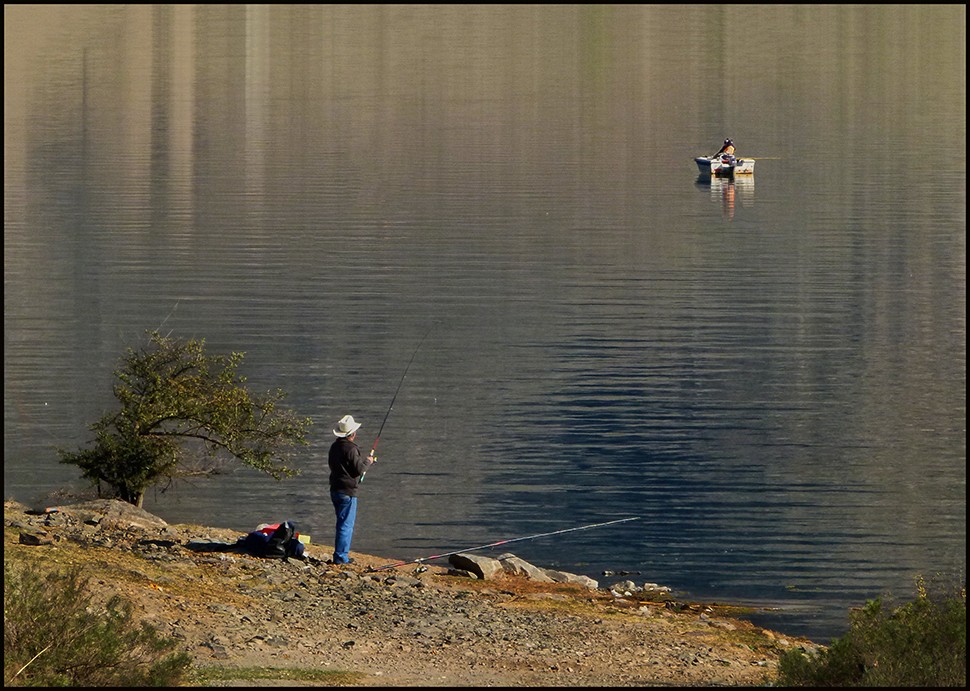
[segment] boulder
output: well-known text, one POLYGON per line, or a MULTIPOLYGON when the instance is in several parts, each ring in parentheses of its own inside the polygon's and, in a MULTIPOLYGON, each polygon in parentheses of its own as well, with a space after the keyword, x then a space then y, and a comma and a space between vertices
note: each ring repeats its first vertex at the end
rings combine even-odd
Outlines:
POLYGON ((591 590, 597 590, 599 586, 596 580, 584 575, 576 574, 550 569, 543 569, 544 573, 557 583, 562 583, 579 584, 591 590))
POLYGON ((527 577, 538 582, 555 582, 550 576, 545 573, 545 570, 535 566, 524 560, 512 554, 506 554, 499 557, 499 562, 506 573, 527 577))
POLYGON ((486 580, 493 578, 497 574, 502 573, 503 569, 502 564, 496 559, 465 553, 460 554, 454 554, 449 557, 449 563, 457 569, 467 571, 476 575, 479 579, 486 580))
POLYGON ((37 531, 33 532, 21 532, 19 536, 19 543, 21 544, 35 546, 53 544, 54 541, 51 535, 45 531, 37 531))
POLYGON ((141 508, 120 500, 107 499, 90 501, 76 504, 51 507, 45 511, 49 514, 60 513, 75 517, 82 522, 94 525, 102 525, 113 528, 124 529, 132 527, 142 529, 163 528, 169 525, 162 519, 141 508))

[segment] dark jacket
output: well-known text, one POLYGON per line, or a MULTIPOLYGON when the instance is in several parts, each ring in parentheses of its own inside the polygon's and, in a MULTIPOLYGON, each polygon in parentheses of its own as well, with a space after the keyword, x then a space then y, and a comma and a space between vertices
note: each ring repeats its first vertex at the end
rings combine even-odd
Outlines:
POLYGON ((348 496, 357 496, 357 491, 359 479, 371 464, 362 456, 359 448, 356 443, 345 438, 339 438, 334 441, 329 450, 328 461, 330 472, 329 480, 331 491, 338 491, 348 496))

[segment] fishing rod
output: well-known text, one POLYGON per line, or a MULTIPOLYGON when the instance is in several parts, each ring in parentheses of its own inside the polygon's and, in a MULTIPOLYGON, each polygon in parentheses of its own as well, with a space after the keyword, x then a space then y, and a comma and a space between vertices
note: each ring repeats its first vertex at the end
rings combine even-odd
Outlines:
MULTIPOLYGON (((415 358, 416 355, 421 346, 433 328, 433 324, 425 334, 414 351, 405 369, 400 382, 393 396, 389 407, 380 427, 377 435, 373 443, 369 456, 376 459, 375 453, 380 437, 397 397, 402 387, 408 371, 415 358)), ((361 476, 359 482, 363 482, 366 471, 361 476)))
POLYGON ((614 524, 637 520, 641 517, 637 516, 571 528, 550 532, 515 538, 503 540, 475 547, 466 548, 440 554, 419 558, 414 560, 394 563, 372 569, 378 571, 434 560, 465 552, 470 552, 520 541, 529 540, 547 536, 588 529, 614 524))

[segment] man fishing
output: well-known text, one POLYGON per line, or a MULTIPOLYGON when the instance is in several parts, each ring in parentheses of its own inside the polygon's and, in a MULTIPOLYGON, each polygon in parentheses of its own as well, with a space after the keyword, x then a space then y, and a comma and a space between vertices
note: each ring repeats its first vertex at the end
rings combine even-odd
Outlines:
POLYGON ((723 161, 733 163, 735 159, 735 147, 733 141, 729 138, 724 140, 724 142, 720 150, 715 155, 714 157, 721 156, 723 161))
POLYGON ((339 421, 333 432, 337 438, 330 447, 328 458, 330 470, 330 481, 331 497, 336 515, 336 534, 332 562, 336 564, 353 563, 349 555, 357 507, 357 492, 367 470, 377 460, 376 449, 385 425, 406 377, 409 369, 421 345, 431 332, 430 327, 416 348, 409 361, 370 451, 366 459, 362 460, 359 447, 355 443, 356 433, 361 424, 355 421, 351 415, 346 415, 339 421))
POLYGON ((337 438, 330 447, 328 456, 330 492, 336 516, 336 525, 333 560, 333 564, 348 564, 354 562, 349 556, 355 522, 357 506, 357 494, 360 480, 366 471, 376 460, 373 449, 366 458, 362 458, 360 450, 355 442, 357 431, 362 424, 355 421, 352 415, 346 415, 338 421, 333 433, 337 438))

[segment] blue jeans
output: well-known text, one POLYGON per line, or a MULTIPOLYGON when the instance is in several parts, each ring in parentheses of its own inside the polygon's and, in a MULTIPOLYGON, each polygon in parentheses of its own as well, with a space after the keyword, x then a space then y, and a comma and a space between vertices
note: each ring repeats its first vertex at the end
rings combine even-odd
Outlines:
POLYGON ((349 555, 357 510, 357 497, 351 497, 336 491, 331 491, 331 498, 334 506, 336 518, 336 532, 333 559, 333 563, 348 563, 350 559, 349 555))

